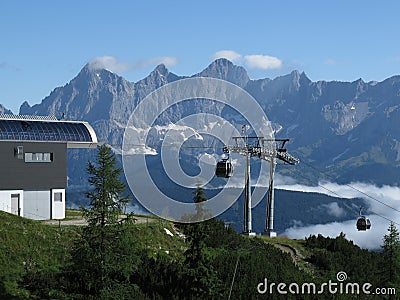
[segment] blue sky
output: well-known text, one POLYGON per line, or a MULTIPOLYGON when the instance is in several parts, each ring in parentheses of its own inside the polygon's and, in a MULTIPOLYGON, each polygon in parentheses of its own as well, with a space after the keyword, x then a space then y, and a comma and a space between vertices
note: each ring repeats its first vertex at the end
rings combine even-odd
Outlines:
POLYGON ((22 102, 26 100, 31 104, 38 103, 54 89, 69 82, 87 62, 95 60, 130 81, 137 81, 146 76, 159 62, 164 62, 171 71, 179 75, 191 75, 205 69, 216 57, 224 56, 245 67, 251 78, 270 78, 289 73, 294 69, 305 72, 312 81, 325 80, 353 81, 361 78, 366 81, 376 80, 381 81, 391 76, 400 74, 399 1, 341 1, 282 0, 276 1, 179 1, 102 1, 98 0, 36 1, 1 0, 0 6, 0 103, 17 113, 22 102))

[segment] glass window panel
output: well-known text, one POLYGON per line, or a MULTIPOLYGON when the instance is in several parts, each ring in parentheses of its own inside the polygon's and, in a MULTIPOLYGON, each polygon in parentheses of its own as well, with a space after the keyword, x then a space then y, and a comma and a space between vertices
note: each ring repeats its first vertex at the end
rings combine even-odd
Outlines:
POLYGON ((62 202, 62 194, 61 192, 58 192, 54 193, 54 202, 62 202))
POLYGON ((52 153, 32 153, 26 152, 25 155, 25 162, 31 163, 34 162, 51 162, 52 160, 52 153))
POLYGON ((43 153, 43 160, 49 162, 51 161, 51 154, 49 153, 43 153))
POLYGON ((25 162, 31 162, 32 160, 32 154, 34 153, 25 153, 25 162))

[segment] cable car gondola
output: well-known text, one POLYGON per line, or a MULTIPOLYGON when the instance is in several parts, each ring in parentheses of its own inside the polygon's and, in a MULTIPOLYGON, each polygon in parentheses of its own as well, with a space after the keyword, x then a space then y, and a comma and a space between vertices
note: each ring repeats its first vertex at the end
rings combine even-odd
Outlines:
POLYGON ((360 216, 357 221, 357 225, 356 223, 357 229, 359 231, 365 231, 370 229, 371 225, 370 220, 364 216, 360 216))
POLYGON ((229 152, 229 148, 225 146, 223 147, 223 151, 226 156, 227 157, 222 158, 222 160, 217 163, 215 171, 215 175, 218 177, 227 178, 231 177, 233 174, 233 168, 232 164, 230 160, 229 152))
POLYGON ((361 208, 360 206, 360 215, 357 221, 356 226, 358 231, 365 231, 370 229, 371 227, 371 223, 369 219, 365 216, 361 215, 362 206, 361 208))
POLYGON ((232 163, 227 159, 222 159, 222 160, 218 162, 216 166, 215 173, 217 177, 229 178, 230 177, 233 175, 233 170, 232 163))

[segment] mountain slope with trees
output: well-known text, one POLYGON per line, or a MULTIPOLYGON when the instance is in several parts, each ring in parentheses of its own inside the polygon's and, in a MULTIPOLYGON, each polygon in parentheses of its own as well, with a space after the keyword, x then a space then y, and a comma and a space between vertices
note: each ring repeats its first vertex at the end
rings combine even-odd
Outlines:
MULTIPOLYGON (((248 237, 240 235, 229 225, 214 218, 198 223, 175 224, 156 218, 146 224, 134 224, 132 215, 123 213, 127 199, 124 195, 125 185, 120 181, 121 169, 117 167, 115 155, 106 145, 99 147, 95 163, 88 163, 89 181, 92 189, 86 193, 91 202, 87 208, 82 207, 81 212, 88 224, 84 226, 53 226, 6 213, 0 211, 0 299, 256 299, 262 299, 266 296, 273 299, 314 299, 317 293, 319 299, 334 299, 337 290, 321 289, 329 282, 339 280, 338 276, 344 272, 352 282, 360 285, 367 283, 374 287, 385 288, 393 294, 400 283, 398 275, 400 251, 399 234, 393 223, 383 239, 382 252, 371 252, 357 247, 342 234, 335 238, 311 236, 302 241, 293 241, 275 238, 248 237), (280 249, 290 249, 294 252, 289 254, 280 249)), ((196 205, 196 214, 208 214, 202 205, 208 199, 204 190, 199 184, 193 195, 193 200, 196 205)), ((357 290, 357 294, 351 293, 340 293, 340 299, 356 299, 363 291, 357 290)))
MULTIPOLYGON (((127 227, 127 236, 124 243, 126 259, 116 259, 118 273, 108 273, 113 283, 107 291, 97 296, 85 294, 81 288, 84 278, 69 271, 74 264, 74 246, 77 241, 82 239, 82 228, 78 226, 61 227, 45 225, 37 221, 26 220, 0 211, 0 299, 92 299, 134 299, 206 299, 201 290, 215 291, 215 299, 228 299, 229 293, 232 299, 265 299, 267 295, 258 293, 257 287, 266 277, 269 283, 295 283, 300 284, 312 282, 318 286, 330 280, 336 282, 336 274, 342 271, 348 274, 348 282, 361 283, 371 283, 373 287, 398 287, 400 282, 397 277, 390 277, 390 274, 398 274, 398 258, 388 261, 388 251, 385 247, 389 245, 385 240, 382 252, 371 252, 357 247, 343 235, 333 238, 318 236, 311 236, 304 240, 293 241, 284 239, 274 240, 244 237, 225 227, 223 222, 215 220, 210 222, 202 234, 201 247, 202 263, 195 260, 190 261, 193 256, 192 243, 196 235, 183 237, 184 225, 174 224, 160 220, 146 224, 132 224, 127 227), (289 245, 303 255, 303 263, 295 262, 290 255, 273 246, 277 242, 289 245), (391 262, 394 273, 389 272, 391 262), (198 285, 193 279, 197 275, 198 285)), ((279 295, 275 288, 271 299, 315 299, 315 295, 279 295)), ((98 262, 94 260, 84 266, 88 272, 99 272, 98 262)), ((326 289, 324 294, 318 295, 318 299, 333 299, 326 289)), ((357 299, 356 295, 340 295, 340 299, 357 299)), ((397 244, 394 248, 397 256, 400 250, 397 244)))
MULTIPOLYGON (((88 164, 89 181, 92 188, 87 193, 91 204, 86 208, 81 207, 81 212, 88 224, 84 226, 53 226, 6 213, 0 211, 0 299, 228 299, 262 299, 267 290, 271 299, 314 299, 317 290, 299 294, 292 290, 287 294, 281 294, 274 284, 307 286, 311 283, 319 287, 335 279, 339 272, 346 271, 352 282, 361 283, 369 282, 374 287, 386 287, 391 288, 399 286, 399 234, 393 223, 389 229, 389 234, 383 238, 382 252, 371 252, 361 249, 345 238, 344 233, 335 238, 311 236, 303 241, 295 241, 257 237, 251 238, 239 234, 221 220, 213 218, 199 223, 176 224, 155 218, 144 224, 134 224, 130 215, 125 215, 123 209, 126 202, 124 183, 120 182, 121 169, 116 166, 115 154, 106 145, 99 147, 96 161, 88 164), (296 259, 282 249, 288 248, 299 254, 296 259)), ((196 214, 207 214, 202 205, 208 199, 205 190, 199 185, 193 193, 193 200, 196 205, 196 214)), ((323 299, 332 299, 332 293, 326 290, 317 297, 323 299)), ((341 299, 352 299, 358 295, 340 295, 341 299)))

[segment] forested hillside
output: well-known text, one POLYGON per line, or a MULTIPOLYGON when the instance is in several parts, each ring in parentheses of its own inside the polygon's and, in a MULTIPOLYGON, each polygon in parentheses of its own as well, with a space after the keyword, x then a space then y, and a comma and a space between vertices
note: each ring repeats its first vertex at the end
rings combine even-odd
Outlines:
POLYGON ((192 194, 196 215, 187 215, 184 223, 173 223, 160 218, 145 216, 139 217, 125 211, 130 198, 125 195, 125 184, 119 180, 123 169, 118 168, 115 155, 107 145, 98 147, 95 163, 89 162, 87 170, 91 187, 85 194, 90 203, 78 211, 68 211, 66 220, 57 224, 47 221, 34 221, 0 211, 0 299, 264 299, 316 299, 336 299, 337 294, 343 299, 351 299, 384 290, 386 294, 394 294, 400 282, 400 238, 395 224, 391 223, 388 234, 383 236, 382 252, 370 252, 355 245, 342 234, 335 238, 310 236, 304 240, 291 240, 284 238, 248 237, 238 234, 229 223, 211 217, 204 203, 208 201, 205 190, 199 184, 192 194), (195 223, 189 221, 205 216, 204 221, 195 223), (68 223, 68 219, 80 218, 79 222, 68 223))
MULTIPOLYGON (((331 281, 339 283, 336 278, 338 272, 346 272, 348 277, 346 282, 357 283, 371 283, 373 287, 397 287, 399 282, 397 275, 399 270, 398 257, 396 261, 390 261, 389 257, 395 257, 398 252, 398 244, 395 251, 370 252, 359 248, 342 235, 335 238, 327 238, 320 236, 311 236, 305 240, 269 239, 243 237, 230 228, 226 228, 223 222, 214 220, 195 225, 174 224, 158 219, 149 218, 148 222, 130 225, 127 229, 129 233, 125 248, 131 257, 127 260, 119 259, 122 264, 127 261, 134 265, 118 266, 110 275, 113 283, 112 289, 100 295, 80 293, 77 289, 84 277, 80 278, 71 272, 71 254, 83 230, 83 226, 52 226, 0 212, 0 299, 88 299, 92 298, 113 299, 212 299, 275 299, 360 299, 350 294, 332 295, 326 287, 321 295, 293 294, 281 295, 274 285, 271 293, 260 294, 257 288, 266 278, 268 283, 296 283, 301 287, 303 283, 315 283, 318 288, 324 283, 331 281), (281 250, 286 248, 292 249, 297 253, 286 253, 281 250), (390 268, 394 268, 394 276, 390 277, 390 268)), ((98 265, 93 263, 92 268, 97 269, 98 265)), ((261 293, 264 287, 260 286, 261 293)))

